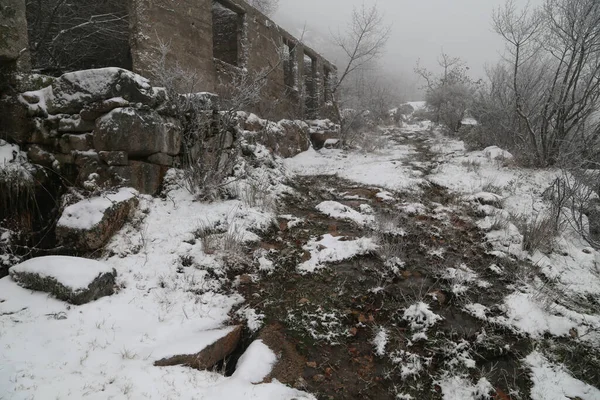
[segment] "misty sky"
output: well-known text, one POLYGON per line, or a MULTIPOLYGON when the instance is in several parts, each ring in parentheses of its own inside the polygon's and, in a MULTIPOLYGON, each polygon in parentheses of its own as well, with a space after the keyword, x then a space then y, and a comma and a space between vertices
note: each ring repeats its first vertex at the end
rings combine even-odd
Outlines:
MULTIPOLYGON (((483 77, 485 64, 494 64, 505 46, 493 31, 491 25, 491 16, 494 9, 503 4, 505 0, 377 0, 376 2, 383 13, 388 23, 392 24, 392 34, 382 63, 387 70, 398 69, 408 78, 419 58, 427 68, 436 68, 436 59, 442 49, 448 54, 460 57, 467 62, 475 78, 483 77)), ((293 19, 295 23, 304 23, 328 36, 329 29, 336 30, 348 21, 354 5, 360 5, 363 0, 280 0, 280 8, 274 19, 285 27, 293 19)), ((516 0, 519 5, 526 5, 528 0, 516 0)), ((366 5, 374 4, 376 0, 365 0, 366 5)), ((539 4, 542 0, 532 0, 531 4, 539 4)))

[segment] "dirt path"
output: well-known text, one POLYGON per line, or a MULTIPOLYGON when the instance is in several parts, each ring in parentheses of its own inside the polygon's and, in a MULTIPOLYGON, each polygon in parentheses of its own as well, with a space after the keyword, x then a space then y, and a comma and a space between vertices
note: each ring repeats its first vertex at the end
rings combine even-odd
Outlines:
MULTIPOLYGON (((464 310, 466 304, 477 303, 492 307, 500 303, 512 283, 509 272, 500 277, 490 270, 490 265, 499 264, 505 272, 518 267, 489 255, 482 232, 473 224, 472 209, 439 185, 424 184, 419 193, 394 193, 384 201, 381 188, 359 185, 332 176, 300 177, 294 185, 297 195, 287 197, 280 211, 279 226, 262 239, 261 247, 269 252, 267 257, 275 262, 275 270, 256 279, 243 275, 240 291, 256 311, 263 314, 267 331, 277 331, 285 368, 274 373, 276 379, 314 393, 319 399, 392 399, 396 398, 441 399, 441 382, 462 376, 485 387, 484 377, 497 392, 496 399, 508 399, 511 392, 518 391, 522 398, 527 398, 529 383, 519 361, 527 354, 531 345, 527 339, 516 337, 502 328, 483 323, 464 310), (301 274, 296 267, 312 256, 305 246, 311 240, 325 235, 349 241, 359 238, 375 238, 379 250, 333 263, 313 273, 301 274), (325 201, 339 203, 373 218, 375 223, 364 225, 323 214, 315 207, 325 201), (416 320, 406 315, 406 309, 417 306, 426 308, 416 320), (442 318, 429 325, 429 311, 442 318), (378 354, 374 337, 385 343, 378 354)), ((429 135, 425 132, 409 133, 395 130, 390 138, 398 143, 412 145, 417 151, 414 156, 400 162, 422 172, 425 180, 437 163, 436 155, 430 149, 429 135)))

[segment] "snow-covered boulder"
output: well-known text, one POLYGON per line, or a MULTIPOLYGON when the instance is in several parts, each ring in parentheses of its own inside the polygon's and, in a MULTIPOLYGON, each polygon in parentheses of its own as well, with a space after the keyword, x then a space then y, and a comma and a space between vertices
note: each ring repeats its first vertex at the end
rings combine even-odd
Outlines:
POLYGON ((121 188, 118 192, 82 200, 65 208, 62 215, 57 224, 56 233, 59 243, 68 247, 81 251, 92 251, 100 248, 123 226, 131 211, 138 205, 137 191, 130 188, 121 188))
POLYGON ((494 193, 486 192, 480 192, 467 196, 466 196, 465 200, 473 202, 477 202, 483 205, 489 205, 493 206, 497 208, 501 208, 501 205, 503 200, 502 196, 498 195, 494 193))
POLYGON ((117 108, 97 120, 94 132, 94 146, 97 151, 125 151, 131 156, 148 156, 158 153, 162 153, 173 156, 180 153, 182 142, 181 125, 177 120, 170 118, 164 118, 155 111, 143 111, 128 107, 124 108, 117 108))
POLYGON ((483 152, 488 158, 493 159, 510 160, 514 158, 514 156, 509 152, 500 148, 497 146, 491 146, 484 149, 483 152))
POLYGON ((54 81, 52 85, 38 91, 25 93, 21 95, 22 100, 30 105, 30 109, 41 114, 77 114, 88 104, 114 98, 121 98, 130 102, 152 105, 156 102, 155 93, 147 79, 125 69, 111 67, 111 68, 92 69, 66 73, 54 81))
POLYGON ((31 259, 10 268, 9 273, 12 279, 21 286, 28 289, 50 293, 57 298, 76 305, 84 304, 97 299, 114 293, 116 270, 98 261, 75 257, 57 256, 47 256, 31 259))

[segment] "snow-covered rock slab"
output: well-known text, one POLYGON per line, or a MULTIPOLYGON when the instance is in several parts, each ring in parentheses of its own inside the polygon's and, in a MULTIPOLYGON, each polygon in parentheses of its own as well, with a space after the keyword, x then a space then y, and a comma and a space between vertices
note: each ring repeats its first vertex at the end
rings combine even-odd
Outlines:
POLYGON ((164 348, 156 350, 153 354, 156 360, 154 366, 164 366, 185 365, 200 370, 204 370, 212 368, 215 364, 229 356, 237 347, 241 338, 242 327, 239 325, 231 327, 202 332, 184 339, 180 338, 164 348))
POLYGON ((80 305, 114 293, 116 270, 98 261, 76 257, 58 256, 46 256, 31 259, 10 268, 9 273, 12 279, 24 288, 50 293, 59 299, 76 305, 80 305))
POLYGON ((118 192, 83 200, 66 208, 57 224, 56 233, 59 243, 83 251, 89 251, 99 249, 122 227, 133 208, 138 205, 137 191, 130 188, 121 188, 118 192))

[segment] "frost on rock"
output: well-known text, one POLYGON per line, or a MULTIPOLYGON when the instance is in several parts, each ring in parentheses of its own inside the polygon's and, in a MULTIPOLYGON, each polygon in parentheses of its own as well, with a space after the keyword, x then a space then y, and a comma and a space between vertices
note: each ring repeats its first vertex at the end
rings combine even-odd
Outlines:
POLYGON ((354 240, 348 240, 344 237, 335 237, 329 234, 325 234, 321 240, 311 240, 308 244, 304 246, 304 249, 310 252, 310 259, 304 262, 298 266, 298 270, 302 273, 309 273, 324 267, 326 263, 332 263, 341 261, 352 258, 359 255, 363 255, 375 250, 377 246, 372 238, 361 238, 354 240))
POLYGON ((423 330, 425 331, 429 328, 435 325, 435 323, 442 320, 442 317, 434 313, 429 309, 429 305, 423 302, 419 302, 412 305, 404 311, 403 318, 406 321, 410 323, 411 329, 416 330, 423 330))
POLYGON ((11 278, 21 286, 29 289, 51 293, 59 299, 75 304, 83 304, 104 296, 113 294, 116 273, 113 268, 98 261, 75 257, 57 256, 46 256, 31 259, 10 268, 9 271, 11 278))
POLYGON ((497 146, 492 146, 485 148, 483 151, 484 154, 491 159, 502 159, 509 160, 514 158, 514 156, 509 152, 500 148, 497 146))

